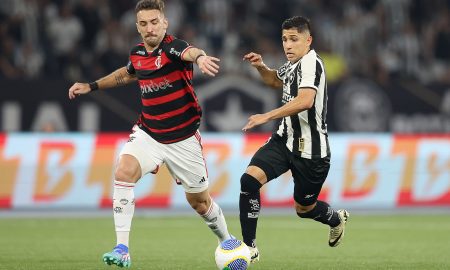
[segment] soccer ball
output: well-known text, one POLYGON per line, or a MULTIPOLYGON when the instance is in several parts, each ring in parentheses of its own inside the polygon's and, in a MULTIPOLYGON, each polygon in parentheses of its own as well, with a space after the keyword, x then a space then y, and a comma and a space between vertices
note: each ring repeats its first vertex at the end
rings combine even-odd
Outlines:
POLYGON ((217 267, 221 270, 245 270, 248 268, 250 261, 250 251, 247 245, 241 241, 237 239, 228 239, 219 244, 215 252, 215 260, 217 267))

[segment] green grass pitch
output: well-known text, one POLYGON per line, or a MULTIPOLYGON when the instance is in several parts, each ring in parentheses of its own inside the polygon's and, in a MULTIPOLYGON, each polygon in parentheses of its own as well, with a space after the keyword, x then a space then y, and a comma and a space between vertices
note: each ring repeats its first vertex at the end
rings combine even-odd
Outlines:
MULTIPOLYGON (((300 220, 295 216, 261 216, 258 227, 258 244, 261 254, 261 261, 249 269, 322 269, 326 270, 339 269, 450 269, 450 215, 412 215, 364 216, 355 214, 350 217, 343 243, 337 248, 328 247, 328 228, 324 225, 308 220, 300 220)), ((116 244, 112 218, 0 218, 0 269, 34 269, 59 270, 120 269, 115 266, 105 266, 101 260, 102 253, 110 250, 116 244)), ((201 219, 193 215, 178 217, 145 217, 139 216, 134 219, 131 240, 132 269, 216 269, 213 256, 218 242, 201 219)), ((228 216, 229 230, 240 239, 239 221, 236 217, 228 216)))

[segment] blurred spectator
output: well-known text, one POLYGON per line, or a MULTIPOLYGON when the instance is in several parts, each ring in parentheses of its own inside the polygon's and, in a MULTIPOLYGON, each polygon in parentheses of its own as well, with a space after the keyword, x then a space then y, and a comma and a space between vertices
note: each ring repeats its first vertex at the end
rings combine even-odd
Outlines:
POLYGON ((84 34, 81 22, 79 18, 73 15, 72 7, 70 6, 68 0, 62 4, 62 5, 57 14, 47 17, 48 21, 48 26, 47 30, 51 43, 50 42, 51 48, 56 57, 57 65, 57 70, 64 73, 67 65, 72 64, 73 60, 71 56, 77 48, 80 40, 82 39, 84 34))
POLYGON ((37 48, 30 42, 27 42, 18 48, 18 52, 16 53, 15 62, 18 68, 23 71, 26 78, 38 78, 42 73, 44 62, 44 57, 41 51, 37 48))
POLYGON ((101 25, 100 17, 97 8, 95 4, 95 0, 81 0, 81 1, 75 10, 75 15, 79 18, 81 23, 83 27, 83 31, 84 35, 83 34, 82 44, 84 48, 90 48, 93 46, 95 38, 97 34, 100 29, 101 25))
POLYGON ((95 51, 99 58, 100 63, 104 70, 103 74, 104 73, 109 73, 121 66, 123 66, 127 63, 128 51, 129 43, 128 45, 123 37, 125 34, 121 26, 117 20, 111 20, 106 22, 106 26, 102 28, 102 29, 97 37, 95 44, 95 51))
POLYGON ((439 66, 440 71, 437 77, 438 80, 446 83, 450 83, 450 12, 448 9, 441 12, 442 16, 438 19, 435 30, 434 48, 433 52, 436 59, 436 65, 439 66))
MULTIPOLYGON (((392 78, 405 77, 417 79, 424 83, 436 81, 450 83, 449 0, 344 0, 340 1, 324 0, 280 0, 276 1, 262 0, 166 0, 166 15, 170 18, 169 33, 190 40, 195 45, 205 48, 209 54, 222 58, 223 71, 253 76, 252 71, 239 60, 251 47, 257 50, 276 66, 284 59, 283 53, 276 45, 280 43, 280 30, 277 26, 286 18, 295 15, 306 15, 313 23, 314 46, 321 54, 327 63, 331 83, 349 75, 362 75, 376 80, 380 83, 388 83, 392 78)), ((129 46, 140 41, 136 31, 134 7, 138 0, 1 0, 0 5, 0 77, 12 78, 62 75, 72 79, 80 76, 92 78, 98 72, 104 73, 115 69, 126 61, 129 46)))
POLYGON ((224 33, 226 33, 228 29, 228 20, 229 16, 228 12, 229 5, 226 0, 209 0, 207 1, 202 1, 200 6, 201 14, 200 18, 201 22, 202 30, 208 39, 211 46, 213 50, 212 50, 211 54, 215 55, 219 55, 223 48, 224 37, 225 37, 224 33))
POLYGON ((12 79, 21 79, 22 72, 16 65, 14 61, 16 42, 11 38, 7 37, 1 40, 0 55, 0 72, 1 70, 0 77, 12 79))

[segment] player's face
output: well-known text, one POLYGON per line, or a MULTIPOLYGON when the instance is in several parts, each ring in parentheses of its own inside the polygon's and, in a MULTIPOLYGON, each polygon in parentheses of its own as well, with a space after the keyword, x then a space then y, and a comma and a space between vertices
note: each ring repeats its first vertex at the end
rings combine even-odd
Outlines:
POLYGON ((163 13, 158 10, 142 10, 137 13, 137 19, 136 26, 137 24, 137 29, 147 46, 153 49, 157 47, 163 39, 167 29, 168 25, 167 19, 165 18, 163 13))
POLYGON ((302 57, 307 54, 310 48, 310 45, 312 41, 312 37, 308 31, 301 33, 300 34, 296 28, 290 29, 282 29, 282 39, 284 51, 287 58, 292 64, 297 61, 302 57))

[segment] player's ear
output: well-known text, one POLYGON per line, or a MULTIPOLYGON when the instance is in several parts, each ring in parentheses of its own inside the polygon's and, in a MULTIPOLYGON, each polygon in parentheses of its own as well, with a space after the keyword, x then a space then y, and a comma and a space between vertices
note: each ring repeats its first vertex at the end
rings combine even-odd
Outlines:
POLYGON ((311 45, 313 38, 311 35, 308 35, 307 40, 307 44, 310 45, 311 45))
POLYGON ((138 33, 140 34, 139 27, 138 23, 136 21, 135 25, 136 23, 136 28, 138 33))

